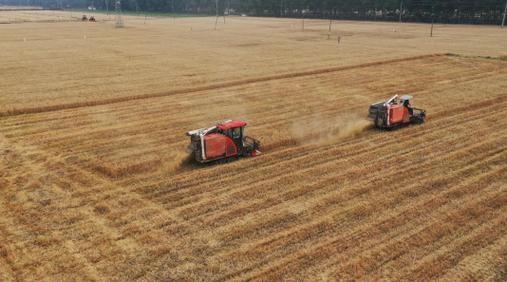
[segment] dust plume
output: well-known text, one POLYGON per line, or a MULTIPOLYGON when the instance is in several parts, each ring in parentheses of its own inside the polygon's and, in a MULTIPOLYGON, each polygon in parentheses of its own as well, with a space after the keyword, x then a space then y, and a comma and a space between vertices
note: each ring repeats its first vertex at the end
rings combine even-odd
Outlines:
POLYGON ((316 144, 320 145, 327 144, 342 140, 347 138, 356 136, 371 126, 371 124, 367 119, 363 118, 356 114, 345 114, 340 116, 332 118, 329 117, 315 116, 309 119, 300 120, 293 123, 291 130, 291 133, 298 143, 307 145, 310 144, 316 144))
POLYGON ((171 155, 166 161, 166 170, 170 171, 171 172, 177 172, 189 167, 190 167, 194 164, 192 155, 185 150, 180 150, 171 155))

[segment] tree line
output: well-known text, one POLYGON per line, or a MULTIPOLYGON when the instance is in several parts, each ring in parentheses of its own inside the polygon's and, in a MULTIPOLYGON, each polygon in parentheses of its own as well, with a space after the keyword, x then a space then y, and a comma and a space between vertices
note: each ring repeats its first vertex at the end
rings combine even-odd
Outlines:
MULTIPOLYGON (((361 20, 398 21, 401 15, 402 21, 415 22, 467 23, 486 24, 499 24, 503 17, 506 0, 217 0, 121 0, 121 6, 123 10, 142 12, 160 12, 214 15, 218 9, 218 15, 229 14, 243 14, 253 16, 294 17, 361 20)), ((53 8, 84 8, 91 6, 102 9, 114 10, 116 0, 0 0, 0 4, 11 4, 16 3, 36 5, 53 8)))

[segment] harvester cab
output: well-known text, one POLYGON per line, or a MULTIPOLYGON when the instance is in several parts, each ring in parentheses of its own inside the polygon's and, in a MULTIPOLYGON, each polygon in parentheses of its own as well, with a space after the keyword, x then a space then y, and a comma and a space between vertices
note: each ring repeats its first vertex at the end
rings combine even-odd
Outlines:
POLYGON ((373 120, 376 127, 383 129, 390 129, 411 124, 420 124, 424 123, 426 115, 425 110, 413 107, 411 104, 412 96, 406 95, 400 97, 396 95, 386 101, 373 104, 370 106, 368 115, 369 119, 373 120))
POLYGON ((189 151, 197 162, 202 163, 225 161, 247 156, 255 156, 259 154, 260 142, 250 137, 246 136, 245 132, 246 122, 228 120, 212 127, 199 129, 187 132, 190 139, 189 151))

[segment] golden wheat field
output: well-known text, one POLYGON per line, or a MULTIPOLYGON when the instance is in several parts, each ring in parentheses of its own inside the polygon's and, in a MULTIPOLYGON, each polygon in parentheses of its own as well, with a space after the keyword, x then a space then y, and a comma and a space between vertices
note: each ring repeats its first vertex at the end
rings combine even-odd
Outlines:
POLYGON ((507 31, 496 27, 435 25, 435 37, 429 38, 429 25, 335 21, 329 35, 327 20, 306 20, 304 32, 300 20, 238 17, 221 18, 215 31, 213 17, 175 18, 125 17, 126 28, 114 29, 114 16, 97 14, 97 23, 77 21, 78 12, 4 11, 0 17, 0 99, 0 281, 253 280, 448 280, 507 281, 507 36, 507 31), (197 166, 186 159, 187 130, 208 126, 229 117, 249 121, 248 134, 261 140, 263 155, 221 165, 197 166), (415 106, 428 110, 427 123, 392 131, 378 131, 365 119, 369 105, 395 94, 412 94, 415 106))

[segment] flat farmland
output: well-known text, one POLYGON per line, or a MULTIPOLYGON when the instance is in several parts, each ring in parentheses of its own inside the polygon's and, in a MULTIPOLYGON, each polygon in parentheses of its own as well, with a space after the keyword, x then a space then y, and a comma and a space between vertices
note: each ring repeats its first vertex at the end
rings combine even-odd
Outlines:
POLYGON ((0 280, 263 280, 381 280, 507 280, 507 108, 506 32, 494 27, 437 26, 436 38, 427 38, 428 25, 348 22, 335 22, 328 41, 326 21, 308 21, 304 33, 298 20, 283 19, 228 18, 214 30, 212 18, 159 18, 127 17, 125 29, 115 29, 107 17, 97 23, 67 22, 33 22, 6 24, 1 30, 0 83, 0 280), (187 161, 185 132, 228 118, 248 120, 248 134, 261 140, 263 155, 222 165, 199 166, 187 161), (375 130, 365 118, 369 104, 399 93, 414 95, 414 105, 428 110, 427 123, 387 132, 375 130))

